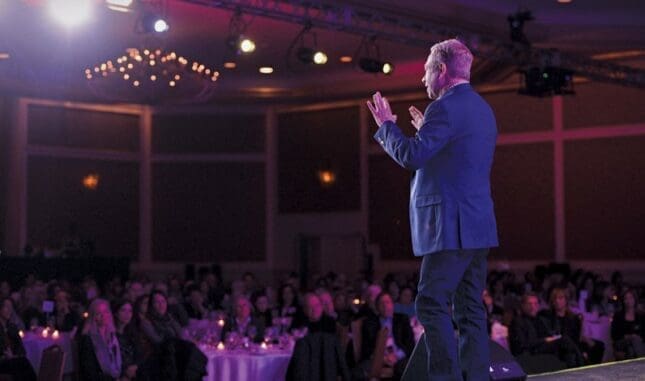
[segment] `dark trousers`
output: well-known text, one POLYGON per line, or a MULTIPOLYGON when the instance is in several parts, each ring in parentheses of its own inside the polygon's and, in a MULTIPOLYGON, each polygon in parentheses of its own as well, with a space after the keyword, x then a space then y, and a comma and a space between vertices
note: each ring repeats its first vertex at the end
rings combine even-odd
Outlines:
POLYGON ((488 248, 441 251, 424 256, 422 261, 416 306, 417 315, 420 322, 424 327, 426 335, 426 347, 428 355, 428 380, 437 381, 488 381, 490 360, 486 316, 482 298, 482 293, 486 284, 488 248), (459 334, 456 338, 453 322, 453 314, 459 334))

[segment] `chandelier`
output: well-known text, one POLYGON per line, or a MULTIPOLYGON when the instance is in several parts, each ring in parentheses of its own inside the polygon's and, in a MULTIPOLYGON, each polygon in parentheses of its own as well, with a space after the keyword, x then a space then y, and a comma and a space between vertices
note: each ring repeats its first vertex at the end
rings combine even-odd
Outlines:
POLYGON ((84 73, 90 88, 96 96, 111 101, 141 103, 190 103, 207 101, 211 96, 220 73, 196 61, 190 61, 186 58, 178 55, 174 52, 165 52, 161 49, 144 49, 128 48, 123 56, 103 62, 91 68, 87 68, 84 73))

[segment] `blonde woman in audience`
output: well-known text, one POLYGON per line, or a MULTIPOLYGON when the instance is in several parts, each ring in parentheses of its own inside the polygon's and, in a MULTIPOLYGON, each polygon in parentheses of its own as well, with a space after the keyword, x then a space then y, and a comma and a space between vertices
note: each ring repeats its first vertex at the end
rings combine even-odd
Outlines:
POLYGON ((122 358, 113 318, 109 303, 103 299, 96 299, 90 303, 88 318, 85 323, 82 333, 79 339, 79 363, 80 377, 81 381, 110 381, 119 380, 122 368, 122 358))

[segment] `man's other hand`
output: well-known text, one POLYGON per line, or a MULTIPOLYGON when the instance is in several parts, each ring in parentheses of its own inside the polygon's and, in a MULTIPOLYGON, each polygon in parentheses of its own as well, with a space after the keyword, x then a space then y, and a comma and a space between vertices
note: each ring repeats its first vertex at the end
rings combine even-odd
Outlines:
POLYGON ((392 114, 391 108, 386 98, 381 96, 380 92, 376 92, 373 96, 373 103, 368 100, 367 105, 377 125, 380 127, 384 122, 389 121, 396 122, 397 116, 392 114))

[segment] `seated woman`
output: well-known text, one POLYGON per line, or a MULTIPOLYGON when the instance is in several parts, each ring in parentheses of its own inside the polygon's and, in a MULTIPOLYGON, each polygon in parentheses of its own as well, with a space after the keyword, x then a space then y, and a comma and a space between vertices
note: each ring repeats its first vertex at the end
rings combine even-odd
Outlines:
POLYGON ((160 291, 153 291, 150 296, 147 311, 146 319, 141 320, 141 329, 145 337, 155 345, 160 344, 166 340, 171 339, 183 338, 183 334, 180 324, 168 313, 168 303, 164 293, 160 291))
POLYGON ((234 304, 234 314, 227 321, 222 331, 221 339, 224 340, 229 333, 234 333, 241 337, 247 337, 256 342, 261 342, 264 338, 264 325, 260 319, 258 319, 252 315, 252 306, 250 301, 244 296, 238 296, 234 304))
POLYGON ((645 316, 637 311, 636 306, 636 294, 632 289, 627 289, 623 294, 620 303, 620 309, 613 317, 611 325, 611 332, 616 360, 630 359, 640 357, 645 355, 645 350, 643 342, 645 338, 645 316))
POLYGON ((271 310, 269 303, 269 298, 264 290, 258 290, 253 293, 251 300, 255 308, 254 317, 262 321, 262 322, 265 327, 270 327, 273 325, 272 318, 273 318, 271 310))
POLYGON ((543 311, 539 314, 543 319, 549 329, 553 332, 569 338, 576 344, 588 363, 595 364, 599 364, 602 360, 605 348, 603 342, 586 337, 582 335, 582 316, 573 313, 569 308, 569 304, 566 290, 562 288, 554 288, 551 292, 549 299, 550 309, 543 311))
POLYGON ((6 297, 0 301, 0 375, 11 375, 14 380, 26 380, 24 381, 36 380, 36 375, 31 365, 25 356, 25 350, 17 327, 10 321, 14 311, 13 299, 6 297))
POLYGON ((289 284, 285 284, 280 287, 278 294, 278 303, 275 316, 282 318, 287 318, 291 319, 290 324, 285 328, 288 330, 295 328, 299 328, 305 326, 305 317, 301 306, 298 300, 298 296, 295 288, 289 284))
POLYGON ((122 361, 120 348, 109 303, 103 299, 96 299, 90 304, 89 311, 89 315, 79 339, 79 372, 81 381, 112 381, 116 380, 120 377, 122 369, 122 361))
POLYGON ((133 308, 131 303, 126 300, 121 300, 114 303, 112 308, 114 312, 115 318, 116 333, 121 353, 122 363, 122 374, 121 381, 132 380, 136 378, 138 368, 143 360, 143 354, 141 346, 141 340, 137 331, 133 323, 133 308))

